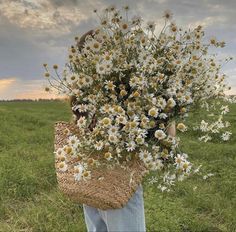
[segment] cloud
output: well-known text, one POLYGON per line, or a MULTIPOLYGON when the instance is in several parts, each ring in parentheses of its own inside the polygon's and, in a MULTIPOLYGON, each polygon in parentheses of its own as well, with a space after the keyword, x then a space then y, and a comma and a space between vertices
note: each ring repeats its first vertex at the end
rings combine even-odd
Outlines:
MULTIPOLYGON (((152 20, 156 22, 157 33, 162 27, 164 21, 161 17, 164 10, 169 9, 174 13, 174 19, 176 23, 186 29, 190 26, 203 24, 206 31, 206 40, 215 35, 217 39, 226 41, 226 47, 218 51, 236 57, 236 23, 235 25, 236 17, 235 11, 236 5, 236 0, 201 0, 197 1, 189 0, 180 0, 176 1, 170 0, 128 0, 124 1, 106 0, 4 0, 0 0, 0 45, 1 49, 0 58, 0 75, 6 79, 10 79, 17 76, 16 81, 9 85, 6 91, 0 97, 6 97, 6 98, 26 96, 42 96, 41 92, 37 88, 37 84, 42 83, 42 78, 44 70, 41 64, 48 63, 50 67, 55 63, 59 65, 59 70, 63 67, 66 60, 68 47, 74 42, 74 37, 81 34, 98 25, 99 18, 93 13, 93 9, 97 9, 99 14, 102 14, 102 10, 107 6, 114 3, 119 8, 125 4, 130 6, 130 15, 139 14, 143 17, 144 21, 152 20)), ((225 70, 231 70, 229 73, 229 81, 233 88, 236 83, 235 72, 233 69, 236 65, 235 59, 231 64, 226 66, 225 70)))
MULTIPOLYGON (((22 28, 30 28, 36 30, 41 30, 48 31, 48 33, 52 33, 61 34, 70 32, 72 26, 79 23, 79 22, 87 19, 88 15, 83 11, 79 8, 75 7, 70 7, 69 8, 70 4, 58 4, 58 7, 55 8, 52 2, 45 0, 31 1, 5 1, 0 4, 0 15, 6 18, 13 24, 15 24, 22 28)), ((68 1, 71 2, 77 2, 75 1, 68 1)), ((59 1, 53 1, 56 2, 61 2, 59 1)))
POLYGON ((46 80, 42 79, 32 80, 22 80, 18 78, 14 77, 15 78, 11 77, 8 78, 0 79, 0 99, 37 99, 42 98, 40 99, 55 98, 62 98, 66 96, 58 95, 54 92, 51 93, 45 92, 44 88, 48 84, 46 80))
POLYGON ((188 26, 198 27, 196 26, 201 25, 205 28, 210 27, 208 26, 223 24, 226 22, 227 22, 227 18, 224 16, 209 16, 201 20, 196 21, 193 23, 188 24, 188 26))
POLYGON ((10 78, 0 79, 0 94, 2 94, 8 90, 16 81, 16 78, 12 77, 10 78))

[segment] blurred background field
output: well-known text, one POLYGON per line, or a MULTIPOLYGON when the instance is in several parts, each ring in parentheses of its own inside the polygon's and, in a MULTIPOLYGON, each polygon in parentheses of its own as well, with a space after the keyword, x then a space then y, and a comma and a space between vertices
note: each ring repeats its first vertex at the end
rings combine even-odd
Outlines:
MULTIPOLYGON (((53 123, 62 120, 67 121, 71 119, 69 103, 61 101, 26 101, 18 102, 0 102, 0 231, 4 232, 21 231, 72 231, 86 231, 83 213, 81 205, 72 203, 58 191, 54 166, 53 145, 53 123)), ((233 134, 231 140, 227 142, 222 141, 205 143, 197 140, 198 132, 190 130, 185 133, 176 132, 181 139, 181 149, 189 155, 191 160, 197 165, 203 163, 203 170, 207 173, 211 173, 215 175, 205 180, 197 176, 177 184, 174 191, 169 193, 161 193, 155 185, 151 186, 144 183, 145 214, 146 218, 147 231, 170 232, 231 232, 236 231, 236 114, 236 105, 230 105, 231 111, 225 117, 232 124, 233 134)), ((195 108, 185 125, 190 125, 204 116, 200 108, 195 108)))

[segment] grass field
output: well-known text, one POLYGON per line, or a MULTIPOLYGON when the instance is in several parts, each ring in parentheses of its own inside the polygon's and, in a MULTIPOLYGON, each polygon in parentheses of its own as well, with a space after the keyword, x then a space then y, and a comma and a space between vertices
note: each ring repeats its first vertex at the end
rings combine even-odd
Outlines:
MULTIPOLYGON (((60 231, 86 231, 82 208, 66 199, 57 189, 56 177, 54 167, 53 144, 53 125, 55 121, 64 120, 68 121, 71 116, 68 104, 61 102, 0 102, 0 210, 0 231, 4 232, 27 231, 43 231, 47 232, 60 231)), ((185 134, 176 134, 182 138, 181 149, 188 153, 194 163, 203 165, 207 173, 211 172, 215 175, 205 180, 197 176, 184 182, 178 183, 174 191, 169 193, 160 193, 155 186, 144 185, 145 210, 147 231, 170 232, 231 232, 236 231, 236 105, 233 105, 227 118, 232 124, 233 131, 232 140, 226 143, 212 142, 205 143, 197 140, 198 132, 189 131, 185 134)), ((189 123, 193 123, 197 117, 203 116, 202 111, 196 109, 190 116, 189 123)))

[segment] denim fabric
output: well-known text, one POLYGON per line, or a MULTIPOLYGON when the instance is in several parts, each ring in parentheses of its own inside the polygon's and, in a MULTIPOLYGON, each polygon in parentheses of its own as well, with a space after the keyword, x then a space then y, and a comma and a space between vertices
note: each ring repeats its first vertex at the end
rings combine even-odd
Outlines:
POLYGON ((103 210, 99 209, 83 204, 83 208, 85 219, 85 221, 88 232, 146 232, 144 207, 143 190, 142 184, 140 184, 136 191, 123 208, 117 209, 113 209, 103 210))

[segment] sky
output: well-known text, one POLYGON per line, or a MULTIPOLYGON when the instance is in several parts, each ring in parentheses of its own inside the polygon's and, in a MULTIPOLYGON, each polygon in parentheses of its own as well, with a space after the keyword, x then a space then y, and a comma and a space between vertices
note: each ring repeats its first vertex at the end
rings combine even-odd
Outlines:
POLYGON ((236 94, 236 13, 235 15, 236 4, 236 0, 136 0, 117 1, 111 0, 8 0, 0 0, 0 99, 16 99, 29 98, 33 99, 44 98, 55 98, 59 96, 52 94, 48 94, 44 91, 44 87, 48 84, 44 76, 43 62, 51 66, 57 63, 62 70, 67 58, 68 49, 74 42, 74 36, 80 36, 87 31, 98 25, 99 21, 93 10, 97 9, 100 14, 105 7, 114 4, 119 8, 125 5, 130 5, 130 16, 139 14, 146 22, 150 20, 155 21, 157 25, 156 34, 162 26, 164 22, 162 18, 164 10, 169 10, 173 12, 174 20, 177 24, 185 29, 192 28, 198 25, 202 25, 206 33, 205 40, 209 39, 214 35, 219 41, 224 40, 227 46, 217 50, 219 57, 233 56, 234 60, 224 66, 222 71, 227 75, 227 83, 233 88, 226 94, 236 94))

